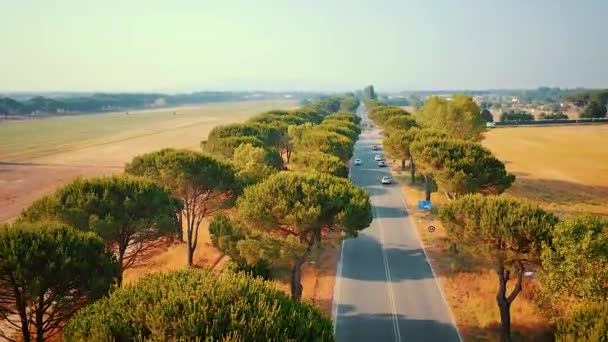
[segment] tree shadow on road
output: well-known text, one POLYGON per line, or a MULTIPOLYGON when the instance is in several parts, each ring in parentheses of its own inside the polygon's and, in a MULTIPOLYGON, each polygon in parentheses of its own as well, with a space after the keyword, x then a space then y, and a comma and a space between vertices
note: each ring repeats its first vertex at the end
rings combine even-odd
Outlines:
POLYGON ((401 341, 459 341, 457 330, 453 325, 434 320, 410 318, 404 315, 394 315, 387 313, 357 313, 355 309, 352 305, 338 305, 337 312, 336 340, 353 342, 362 341, 397 341, 395 325, 397 325, 401 341))
POLYGON ((381 185, 380 181, 383 176, 387 176, 390 174, 383 168, 379 168, 375 169, 369 168, 363 168, 357 171, 366 173, 366 176, 358 175, 352 177, 353 182, 358 185, 364 187, 377 186, 381 185))
POLYGON ((375 206, 374 209, 375 214, 374 218, 405 218, 409 215, 405 208, 402 206, 397 207, 375 206))
POLYGON ((366 188, 370 197, 370 199, 371 199, 375 197, 380 197, 387 193, 387 189, 377 186, 379 187, 370 187, 366 188))
MULTIPOLYGON (((349 258, 348 264, 343 264, 341 274, 343 278, 365 281, 374 281, 383 282, 387 281, 385 261, 381 244, 371 235, 361 234, 356 240, 350 241, 348 245, 343 249, 343 259, 349 258)), ((389 248, 385 248, 384 251, 390 272, 391 281, 398 282, 405 280, 417 280, 430 279, 433 277, 432 272, 422 249, 418 247, 413 248, 406 246, 390 246, 389 248)))

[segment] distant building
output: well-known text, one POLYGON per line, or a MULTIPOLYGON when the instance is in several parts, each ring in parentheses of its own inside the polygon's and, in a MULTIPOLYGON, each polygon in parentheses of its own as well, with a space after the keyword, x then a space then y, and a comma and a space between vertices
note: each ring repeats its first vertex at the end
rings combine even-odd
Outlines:
POLYGON ((152 107, 159 107, 166 106, 167 104, 166 99, 162 97, 158 97, 160 98, 155 99, 153 103, 152 102, 152 107))

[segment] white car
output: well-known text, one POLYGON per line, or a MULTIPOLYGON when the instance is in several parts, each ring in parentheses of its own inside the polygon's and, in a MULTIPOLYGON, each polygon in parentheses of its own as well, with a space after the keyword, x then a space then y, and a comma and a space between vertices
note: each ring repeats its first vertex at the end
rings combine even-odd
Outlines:
POLYGON ((376 151, 380 149, 379 148, 377 145, 373 145, 372 148, 372 150, 376 151))
POLYGON ((390 177, 386 176, 384 176, 383 178, 382 176, 381 183, 384 184, 391 184, 391 182, 392 182, 390 177))
POLYGON ((386 167, 387 165, 385 161, 379 161, 378 164, 379 167, 386 167))
POLYGON ((358 158, 354 160, 354 165, 361 165, 362 162, 361 159, 358 158))
POLYGON ((384 158, 380 155, 375 155, 374 160, 377 161, 382 161, 383 159, 384 158))

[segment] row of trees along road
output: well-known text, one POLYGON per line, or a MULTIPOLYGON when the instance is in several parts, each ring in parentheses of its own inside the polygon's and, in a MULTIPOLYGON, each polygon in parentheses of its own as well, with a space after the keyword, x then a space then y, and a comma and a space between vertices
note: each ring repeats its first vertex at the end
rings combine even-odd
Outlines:
POLYGON ((482 192, 488 194, 500 194, 514 181, 515 177, 506 171, 504 165, 477 141, 481 140, 485 125, 480 116, 480 110, 470 97, 458 94, 451 101, 431 96, 414 116, 399 107, 388 106, 374 100, 366 100, 370 117, 377 125, 385 128, 384 149, 389 156, 401 160, 402 168, 409 160, 410 180, 414 184, 417 171, 425 179, 425 200, 430 200, 432 189, 437 186, 451 200, 462 194, 474 192, 482 192))
POLYGON ((477 142, 483 138, 483 123, 479 109, 469 96, 457 95, 450 101, 435 97, 429 98, 419 111, 412 115, 397 107, 388 106, 373 99, 364 98, 371 119, 385 130, 383 145, 387 155, 400 160, 403 167, 409 162, 411 183, 415 182, 415 172, 420 173, 425 180, 426 199, 429 200, 432 186, 444 192, 449 203, 439 210, 439 215, 455 253, 464 253, 495 270, 498 283, 496 299, 500 313, 502 340, 511 341, 511 325, 510 306, 523 289, 525 272, 533 271, 540 286, 537 295, 540 304, 555 320, 555 336, 556 340, 597 341, 608 336, 608 305, 606 301, 608 295, 608 219, 600 217, 571 217, 561 218, 526 201, 505 195, 499 195, 509 187, 515 179, 491 153, 477 142))
POLYGON ((341 97, 327 97, 295 110, 262 113, 245 123, 216 127, 202 144, 203 152, 167 149, 138 156, 126 165, 124 175, 76 180, 33 203, 14 224, 0 227, 0 315, 9 329, 0 331, 3 338, 14 340, 13 332, 19 332, 23 341, 42 341, 58 333, 75 312, 79 312, 69 323, 64 334, 65 341, 82 341, 153 339, 215 339, 276 340, 281 338, 310 341, 312 336, 331 341, 331 322, 308 304, 297 303, 303 293, 300 280, 302 264, 317 250, 346 237, 354 236, 371 222, 371 209, 367 192, 347 181, 349 159, 359 133, 358 120, 353 113, 359 102, 351 93, 341 97), (174 239, 186 240, 188 265, 193 266, 200 228, 204 219, 213 214, 211 233, 214 244, 231 257, 236 269, 254 271, 262 265, 261 274, 270 275, 268 267, 289 267, 292 302, 260 280, 252 280, 243 275, 217 275, 194 270, 161 276, 147 277, 128 289, 120 289, 124 271, 147 257, 157 247, 174 239), (232 313, 229 319, 220 308, 232 313), (236 204, 236 209, 222 213, 236 204), (106 296, 95 304, 86 305, 106 296), (170 323, 161 317, 171 317, 170 323))
POLYGON ((278 151, 285 162, 284 170, 262 179, 246 188, 236 203, 236 213, 231 217, 216 215, 210 223, 210 231, 214 245, 232 258, 238 269, 260 270, 260 265, 289 269, 291 297, 298 302, 302 296, 301 267, 314 251, 335 243, 342 238, 354 236, 371 222, 371 208, 367 192, 345 179, 348 175, 348 160, 352 157, 354 145, 360 132, 359 119, 353 113, 360 102, 353 95, 341 98, 329 98, 322 101, 326 108, 322 112, 315 109, 319 104, 303 107, 291 112, 270 112, 255 117, 241 127, 231 126, 218 127, 211 132, 203 148, 215 149, 219 141, 228 137, 227 130, 240 131, 243 136, 249 136, 261 125, 268 125, 280 133, 278 137, 262 142, 261 147, 278 151), (303 120, 296 120, 292 117, 299 117, 303 120))

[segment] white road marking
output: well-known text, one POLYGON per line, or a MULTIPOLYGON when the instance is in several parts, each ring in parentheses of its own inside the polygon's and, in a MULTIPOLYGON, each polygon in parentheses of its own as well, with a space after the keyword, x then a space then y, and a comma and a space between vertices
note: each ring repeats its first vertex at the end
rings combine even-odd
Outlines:
POLYGON ((381 250, 382 250, 383 259, 387 281, 387 285, 389 300, 391 308, 393 327, 396 341, 401 342, 401 337, 400 330, 398 322, 398 317, 394 293, 392 285, 392 279, 390 275, 390 269, 386 253, 385 246, 382 220, 378 218, 377 208, 373 205, 373 210, 378 221, 380 233, 381 250))
POLYGON ((394 331, 395 341, 402 342, 400 331, 397 311, 396 306, 395 297, 392 284, 392 278, 390 274, 390 268, 385 248, 384 229, 381 218, 379 217, 376 206, 372 205, 374 215, 379 225, 380 237, 381 248, 383 260, 387 282, 387 286, 389 301, 391 308, 391 313, 394 331))
MULTIPOLYGON (((337 328, 338 322, 338 311, 340 295, 341 281, 342 275, 343 253, 346 240, 342 240, 340 243, 340 253, 336 272, 334 288, 334 295, 332 299, 332 312, 333 328, 333 332, 334 338, 336 335, 337 328)), ((352 183, 352 157, 351 162, 349 166, 348 178, 352 183)))
MULTIPOLYGON (((453 325, 457 333, 458 337, 461 342, 463 341, 462 335, 461 335, 457 325, 455 317, 451 308, 446 298, 442 288, 439 283, 439 281, 435 271, 429 258, 417 227, 414 221, 409 209, 403 196, 404 196, 400 188, 398 188, 401 200, 406 211, 407 215, 414 230, 417 238, 424 253, 426 261, 430 268, 436 285, 444 303, 447 308, 453 325)), ((401 186, 400 182, 396 183, 401 186)))
MULTIPOLYGON (((395 340, 401 342, 401 338, 398 316, 389 263, 385 247, 384 227, 382 221, 378 216, 378 210, 376 206, 372 206, 372 211, 374 215, 374 220, 378 220, 380 232, 380 240, 387 283, 387 289, 393 325, 395 340)), ((436 286, 452 320, 452 324, 456 330, 459 341, 463 341, 462 337, 455 322, 454 316, 443 292, 429 258, 424 247, 422 240, 413 219, 409 213, 408 207, 404 199, 401 189, 393 190, 389 188, 389 191, 398 191, 405 210, 408 214, 412 228, 416 230, 416 235, 419 245, 423 250, 426 261, 432 273, 436 286)), ((341 245, 340 258, 337 271, 339 276, 335 283, 334 296, 332 311, 334 318, 334 334, 335 336, 337 325, 337 316, 338 312, 340 284, 338 284, 342 275, 343 251, 345 247, 343 241, 341 245)), ((360 142, 373 143, 379 138, 379 130, 376 128, 371 130, 363 130, 361 137, 360 142)), ((362 115, 358 110, 357 114, 367 122, 367 115, 362 115)), ((351 177, 350 172, 353 168, 349 168, 349 180, 351 177)), ((368 192, 373 187, 366 186, 368 192)), ((361 170, 373 170, 365 168, 361 170)), ((359 109, 365 108, 362 105, 359 109)))

